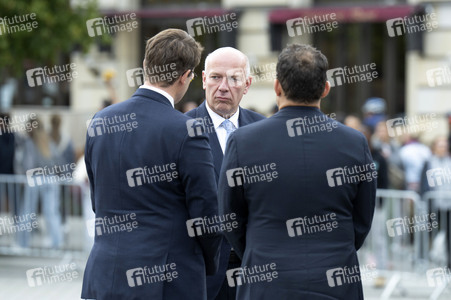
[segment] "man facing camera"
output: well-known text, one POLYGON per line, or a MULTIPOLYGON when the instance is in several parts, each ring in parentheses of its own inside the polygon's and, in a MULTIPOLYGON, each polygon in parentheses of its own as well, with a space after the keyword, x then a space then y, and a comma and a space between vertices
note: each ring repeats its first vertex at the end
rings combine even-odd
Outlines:
POLYGON ((277 65, 277 78, 274 84, 279 112, 270 118, 237 130, 229 139, 219 179, 218 194, 220 214, 236 214, 238 228, 224 234, 242 261, 241 267, 228 272, 227 277, 230 283, 237 286, 237 299, 363 299, 358 260, 356 252, 361 246, 370 229, 374 208, 377 175, 365 137, 359 132, 343 125, 328 117, 320 111, 321 99, 327 96, 330 86, 326 76, 328 65, 327 58, 312 46, 293 44, 284 49, 280 55, 277 65))
MULTIPOLYGON (((205 61, 205 69, 202 74, 203 86, 207 99, 197 108, 190 111, 187 115, 198 120, 203 126, 203 131, 207 132, 213 156, 216 180, 218 180, 226 144, 228 137, 235 129, 266 118, 257 113, 244 109, 239 106, 244 94, 248 93, 252 80, 250 73, 250 66, 248 58, 239 50, 229 47, 225 47, 216 50, 208 55, 205 61)), ((224 238, 221 248, 220 264, 218 273, 213 276, 207 276, 207 294, 209 300, 228 300, 235 299, 236 288, 228 285, 226 278, 226 270, 240 266, 240 260, 224 238)))
POLYGON ((215 174, 211 152, 206 135, 190 136, 185 123, 191 119, 176 110, 174 106, 185 94, 194 75, 194 69, 200 61, 202 47, 183 30, 169 29, 161 32, 147 41, 144 60, 145 82, 130 99, 106 108, 96 114, 89 125, 85 153, 85 160, 91 188, 92 207, 95 212, 95 242, 88 260, 83 281, 82 298, 103 300, 142 299, 178 300, 183 299, 206 299, 206 275, 214 274, 218 267, 221 237, 217 235, 205 235, 192 238, 187 232, 186 223, 193 219, 214 217, 217 213, 217 203, 215 174))

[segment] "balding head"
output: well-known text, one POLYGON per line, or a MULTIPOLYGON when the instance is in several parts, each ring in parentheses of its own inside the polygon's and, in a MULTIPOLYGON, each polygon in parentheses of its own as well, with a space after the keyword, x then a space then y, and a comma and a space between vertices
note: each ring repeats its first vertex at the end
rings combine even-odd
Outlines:
POLYGON ((214 60, 220 58, 234 59, 237 61, 242 61, 243 68, 245 71, 246 78, 250 76, 250 65, 248 57, 245 54, 238 50, 232 47, 223 47, 217 49, 209 54, 207 56, 205 60, 204 70, 207 70, 208 64, 210 60, 214 60))

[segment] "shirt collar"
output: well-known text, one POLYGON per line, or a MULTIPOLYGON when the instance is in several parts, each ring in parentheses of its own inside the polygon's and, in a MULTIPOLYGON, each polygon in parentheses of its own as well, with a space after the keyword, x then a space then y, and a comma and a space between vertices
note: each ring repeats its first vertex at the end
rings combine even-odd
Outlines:
MULTIPOLYGON (((205 103, 207 111, 211 118, 215 129, 217 129, 222 123, 222 122, 226 119, 221 116, 213 111, 209 106, 207 102, 206 100, 205 103)), ((240 107, 239 106, 235 114, 230 117, 229 119, 235 127, 236 128, 240 127, 239 126, 238 121, 240 111, 240 107)))
POLYGON ((170 94, 163 90, 155 87, 153 86, 143 84, 138 88, 143 88, 151 90, 160 94, 164 96, 168 99, 174 109, 174 100, 172 96, 170 94))

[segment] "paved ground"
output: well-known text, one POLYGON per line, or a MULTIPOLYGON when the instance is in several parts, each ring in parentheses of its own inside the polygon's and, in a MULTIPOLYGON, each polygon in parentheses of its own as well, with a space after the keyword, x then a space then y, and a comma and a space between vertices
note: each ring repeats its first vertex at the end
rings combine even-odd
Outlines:
MULTIPOLYGON (((0 256, 0 299, 17 300, 71 300, 80 299, 80 294, 82 282, 83 269, 85 261, 79 260, 72 261, 68 260, 53 259, 9 256, 0 256), (70 265, 71 262, 79 266, 75 270, 77 277, 71 281, 65 281, 53 283, 45 283, 31 288, 27 279, 27 270, 35 268, 51 267, 57 265, 70 265)), ((415 276, 411 274, 405 274, 401 282, 400 288, 396 289, 391 300, 429 299, 429 295, 433 292, 433 289, 427 286, 426 278, 415 276)), ((374 288, 373 282, 364 282, 364 287, 365 299, 370 300, 380 300, 384 288, 374 288)), ((438 299, 443 300, 447 300, 451 299, 451 287, 438 299)), ((36 285, 36 282, 31 283, 36 285)))

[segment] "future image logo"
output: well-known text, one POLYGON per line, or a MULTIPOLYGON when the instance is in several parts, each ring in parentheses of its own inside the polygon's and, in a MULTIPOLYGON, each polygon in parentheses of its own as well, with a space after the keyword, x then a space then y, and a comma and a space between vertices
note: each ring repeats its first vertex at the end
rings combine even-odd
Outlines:
POLYGON ((278 273, 276 269, 276 263, 269 263, 264 265, 255 265, 251 267, 246 266, 233 269, 230 269, 226 271, 227 282, 230 287, 235 287, 240 286, 246 284, 250 284, 262 282, 270 282, 278 278, 278 273))
POLYGON ((251 184, 261 182, 271 182, 278 178, 278 173, 276 163, 267 163, 267 164, 248 166, 240 167, 232 169, 227 170, 226 173, 228 185, 231 187, 243 186, 245 184, 251 184))
POLYGON ((89 37, 93 37, 100 36, 104 34, 114 34, 120 32, 130 32, 138 27, 138 22, 136 19, 136 13, 131 13, 127 14, 116 15, 109 17, 106 16, 90 19, 86 21, 86 25, 89 37))
POLYGON ((129 287, 138 287, 147 284, 160 283, 165 282, 169 283, 178 278, 179 274, 176 268, 176 263, 170 263, 163 265, 156 265, 149 267, 147 266, 130 269, 126 271, 126 276, 127 282, 129 287))
POLYGON ((327 180, 329 187, 341 186, 345 184, 354 184, 365 181, 370 182, 376 179, 378 174, 377 175, 376 167, 375 163, 369 163, 371 164, 348 166, 331 169, 327 170, 326 173, 327 180))
POLYGON ((201 36, 201 35, 215 33, 223 31, 230 32, 238 27, 238 23, 236 13, 225 14, 225 15, 209 17, 206 16, 187 20, 186 23, 187 31, 192 37, 201 36))
POLYGON ((413 33, 423 32, 425 31, 430 32, 438 27, 437 17, 435 13, 420 15, 416 15, 409 17, 406 16, 402 18, 400 17, 387 20, 386 23, 387 30, 390 37, 395 37, 413 33))
POLYGON ((330 83, 331 87, 339 86, 347 84, 351 84, 359 82, 366 82, 370 83, 379 76, 378 72, 377 72, 375 63, 369 63, 371 64, 360 65, 356 65, 349 67, 348 66, 330 69, 326 72, 327 79, 330 83))

